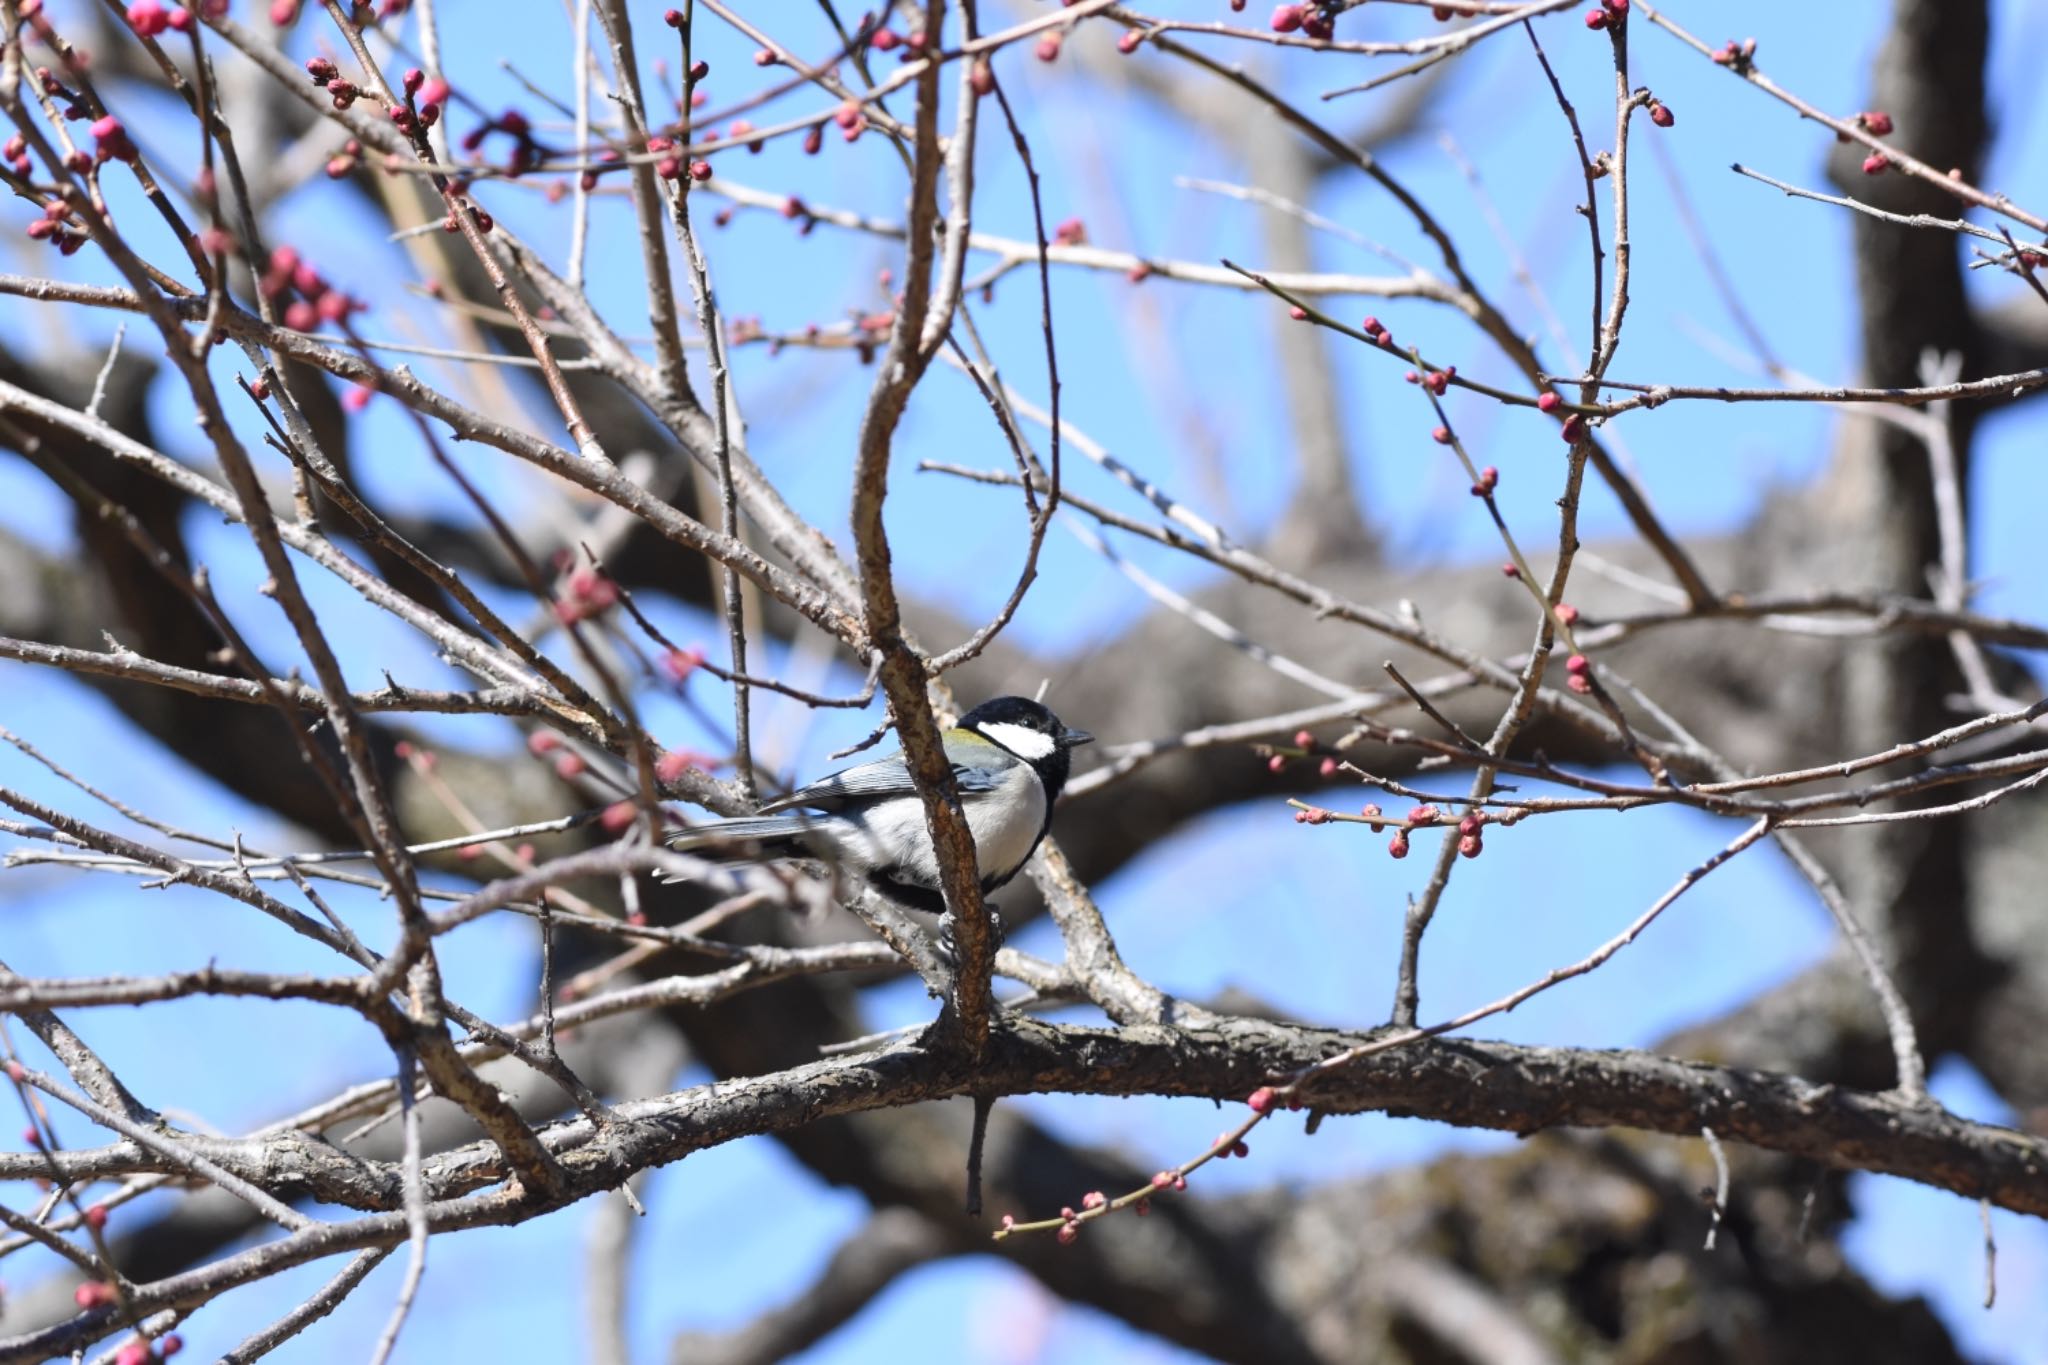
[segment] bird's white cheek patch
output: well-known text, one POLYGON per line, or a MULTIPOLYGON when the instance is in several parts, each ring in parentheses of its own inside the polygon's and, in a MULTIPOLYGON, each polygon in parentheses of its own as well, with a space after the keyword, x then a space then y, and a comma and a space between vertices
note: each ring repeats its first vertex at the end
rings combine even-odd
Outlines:
POLYGON ((1028 761, 1034 761, 1050 754, 1056 746, 1052 736, 1022 725, 998 722, 981 726, 982 733, 1015 755, 1028 761))

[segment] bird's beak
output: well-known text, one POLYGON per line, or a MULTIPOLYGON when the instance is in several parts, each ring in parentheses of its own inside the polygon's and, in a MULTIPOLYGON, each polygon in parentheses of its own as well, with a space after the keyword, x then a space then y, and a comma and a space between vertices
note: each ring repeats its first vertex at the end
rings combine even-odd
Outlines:
POLYGON ((1095 737, 1089 732, 1068 727, 1064 729, 1061 739, 1062 745, 1070 748, 1088 744, 1093 742, 1095 737))

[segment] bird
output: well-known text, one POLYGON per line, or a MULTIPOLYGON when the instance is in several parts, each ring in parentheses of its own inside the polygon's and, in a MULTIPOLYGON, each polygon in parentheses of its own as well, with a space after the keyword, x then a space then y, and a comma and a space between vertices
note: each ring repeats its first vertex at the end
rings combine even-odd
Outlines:
MULTIPOLYGON (((855 874, 884 895, 915 910, 944 913, 938 861, 906 760, 900 751, 835 772, 762 806, 756 815, 698 824, 669 837, 669 847, 731 861, 757 862, 783 858, 817 857, 855 874)), ((1068 727, 1039 701, 1004 695, 979 704, 941 734, 976 850, 983 895, 1006 885, 1030 858, 1049 828, 1053 807, 1069 776, 1071 750, 1094 740, 1088 732, 1068 727)))

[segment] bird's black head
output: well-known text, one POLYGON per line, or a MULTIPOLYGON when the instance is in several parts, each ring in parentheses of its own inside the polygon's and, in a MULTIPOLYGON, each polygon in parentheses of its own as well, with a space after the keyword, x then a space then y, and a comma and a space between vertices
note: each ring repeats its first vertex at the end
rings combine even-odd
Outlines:
POLYGON ((1039 771, 1050 797, 1056 797, 1068 776, 1070 749, 1093 741, 1089 733, 1067 727, 1047 708, 1029 698, 1006 696, 985 701, 962 717, 960 727, 973 730, 1031 764, 1039 771))

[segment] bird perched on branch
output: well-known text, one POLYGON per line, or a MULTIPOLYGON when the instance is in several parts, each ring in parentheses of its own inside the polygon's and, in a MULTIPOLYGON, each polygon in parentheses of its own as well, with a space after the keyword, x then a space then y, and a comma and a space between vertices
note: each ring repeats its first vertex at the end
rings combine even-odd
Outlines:
MULTIPOLYGON (((814 856, 855 873, 886 895, 913 908, 938 913, 944 911, 938 861, 905 758, 900 751, 839 771, 763 806, 757 815, 701 824, 669 837, 676 850, 745 861, 814 856)), ((1069 775, 1070 750, 1093 740, 1087 732, 1066 727, 1047 707, 1026 698, 1005 695, 980 704, 941 734, 975 846, 984 895, 1008 883, 1034 852, 1049 827, 1052 809, 1069 775)))

